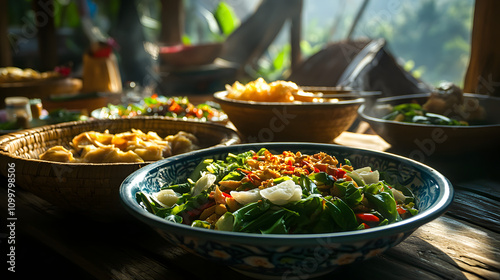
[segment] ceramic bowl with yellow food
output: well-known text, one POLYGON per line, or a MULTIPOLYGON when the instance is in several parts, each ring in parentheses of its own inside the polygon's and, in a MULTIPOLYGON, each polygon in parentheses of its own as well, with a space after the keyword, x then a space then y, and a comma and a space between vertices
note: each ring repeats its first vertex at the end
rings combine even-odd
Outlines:
POLYGON ((351 90, 347 92, 344 90, 324 95, 318 92, 308 92, 301 90, 294 82, 280 81, 269 83, 260 78, 247 84, 235 83, 231 86, 226 86, 226 91, 216 92, 213 97, 220 105, 223 111, 228 115, 229 119, 248 142, 302 141, 330 143, 338 136, 349 128, 356 119, 359 106, 365 103, 366 99, 359 91, 351 90))

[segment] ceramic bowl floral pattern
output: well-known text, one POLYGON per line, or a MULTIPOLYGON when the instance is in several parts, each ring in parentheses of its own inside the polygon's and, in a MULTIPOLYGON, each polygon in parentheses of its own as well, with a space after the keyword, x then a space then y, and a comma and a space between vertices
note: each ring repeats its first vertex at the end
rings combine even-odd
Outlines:
POLYGON ((310 277, 324 274, 341 266, 365 260, 377 255, 398 244, 411 234, 418 227, 438 217, 445 212, 453 197, 453 188, 447 179, 431 168, 411 160, 391 154, 328 144, 298 143, 260 143, 258 144, 246 144, 206 149, 166 159, 149 165, 132 174, 122 183, 120 194, 123 204, 131 214, 153 228, 168 241, 184 248, 195 254, 215 262, 225 264, 238 271, 253 277, 271 277, 283 279, 295 277, 310 277), (201 160, 208 158, 221 159, 229 153, 237 153, 250 150, 259 150, 262 146, 273 152, 291 151, 312 154, 322 151, 335 156, 340 160, 349 159, 353 166, 370 166, 384 174, 386 182, 404 184, 414 193, 419 214, 408 219, 380 227, 354 231, 319 234, 270 234, 266 235, 234 232, 207 230, 169 222, 148 212, 136 201, 135 194, 140 191, 148 193, 158 192, 162 185, 180 182, 185 179, 201 160))

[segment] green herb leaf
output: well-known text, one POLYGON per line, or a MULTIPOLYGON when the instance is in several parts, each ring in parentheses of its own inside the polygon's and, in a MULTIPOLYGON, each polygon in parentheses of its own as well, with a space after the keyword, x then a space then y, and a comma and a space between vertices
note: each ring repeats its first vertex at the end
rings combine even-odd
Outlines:
POLYGON ((361 189, 357 188, 356 187, 352 181, 338 181, 335 183, 335 187, 339 190, 339 192, 344 195, 341 196, 350 207, 353 207, 357 205, 362 201, 363 197, 363 195, 361 189))
POLYGON ((308 196, 312 194, 320 194, 319 190, 318 190, 316 185, 310 178, 305 175, 301 174, 301 175, 299 179, 299 185, 301 186, 303 195, 306 196, 308 196))
POLYGON ((325 200, 325 205, 328 212, 333 219, 337 224, 339 226, 344 230, 353 230, 358 227, 358 223, 355 215, 353 211, 342 199, 338 198, 333 198, 333 201, 325 200))
POLYGON ((365 197, 369 200, 368 201, 374 205, 376 210, 381 213, 384 217, 388 219, 390 223, 401 220, 401 218, 398 213, 396 207, 396 202, 392 194, 393 193, 385 192, 387 191, 383 191, 377 194, 369 193, 365 193, 365 197))
POLYGON ((197 181, 201 176, 202 171, 205 171, 207 167, 208 166, 213 163, 213 160, 211 159, 205 159, 196 166, 196 167, 190 175, 189 178, 194 181, 197 181))

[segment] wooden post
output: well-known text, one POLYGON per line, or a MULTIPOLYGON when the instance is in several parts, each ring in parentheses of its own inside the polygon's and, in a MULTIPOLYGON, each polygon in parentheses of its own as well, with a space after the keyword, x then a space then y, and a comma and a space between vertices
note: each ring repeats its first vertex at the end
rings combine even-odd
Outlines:
POLYGON ((300 0, 297 4, 297 11, 292 14, 291 21, 291 70, 293 71, 300 63, 302 59, 301 50, 300 46, 301 38, 302 18, 303 0, 300 0))
POLYGON ((500 12, 500 1, 496 0, 476 0, 475 5, 471 45, 470 63, 465 77, 464 86, 464 92, 498 96, 500 96, 500 21, 497 19, 500 12))
POLYGON ((161 29, 160 40, 162 44, 169 45, 176 45, 182 43, 182 39, 184 16, 184 12, 183 7, 182 0, 161 0, 161 29))
POLYGON ((8 0, 0 0, 0 67, 12 66, 12 61, 10 41, 8 37, 8 0))
POLYGON ((38 31, 38 39, 40 63, 40 71, 44 71, 53 70, 57 64, 57 51, 56 32, 54 22, 54 7, 53 0, 35 0, 32 2, 35 15, 35 21, 38 31))

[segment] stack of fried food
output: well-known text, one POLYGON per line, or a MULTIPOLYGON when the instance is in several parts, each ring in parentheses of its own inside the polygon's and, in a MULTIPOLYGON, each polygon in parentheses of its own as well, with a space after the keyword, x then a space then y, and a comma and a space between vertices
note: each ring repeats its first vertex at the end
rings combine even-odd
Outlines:
POLYGON ((83 132, 72 139, 70 146, 73 148, 67 149, 62 146, 56 146, 52 147, 39 156, 43 160, 62 162, 101 163, 134 162, 156 161, 171 156, 191 151, 197 148, 198 140, 194 134, 181 131, 176 134, 162 138, 155 132, 151 131, 145 133, 137 129, 133 129, 130 131, 116 134, 112 134, 107 130, 102 133, 94 131, 83 132))
POLYGON ((37 81, 61 77, 60 73, 56 71, 39 72, 30 68, 23 69, 16 67, 5 67, 0 69, 0 83, 24 82, 29 81, 37 81))

